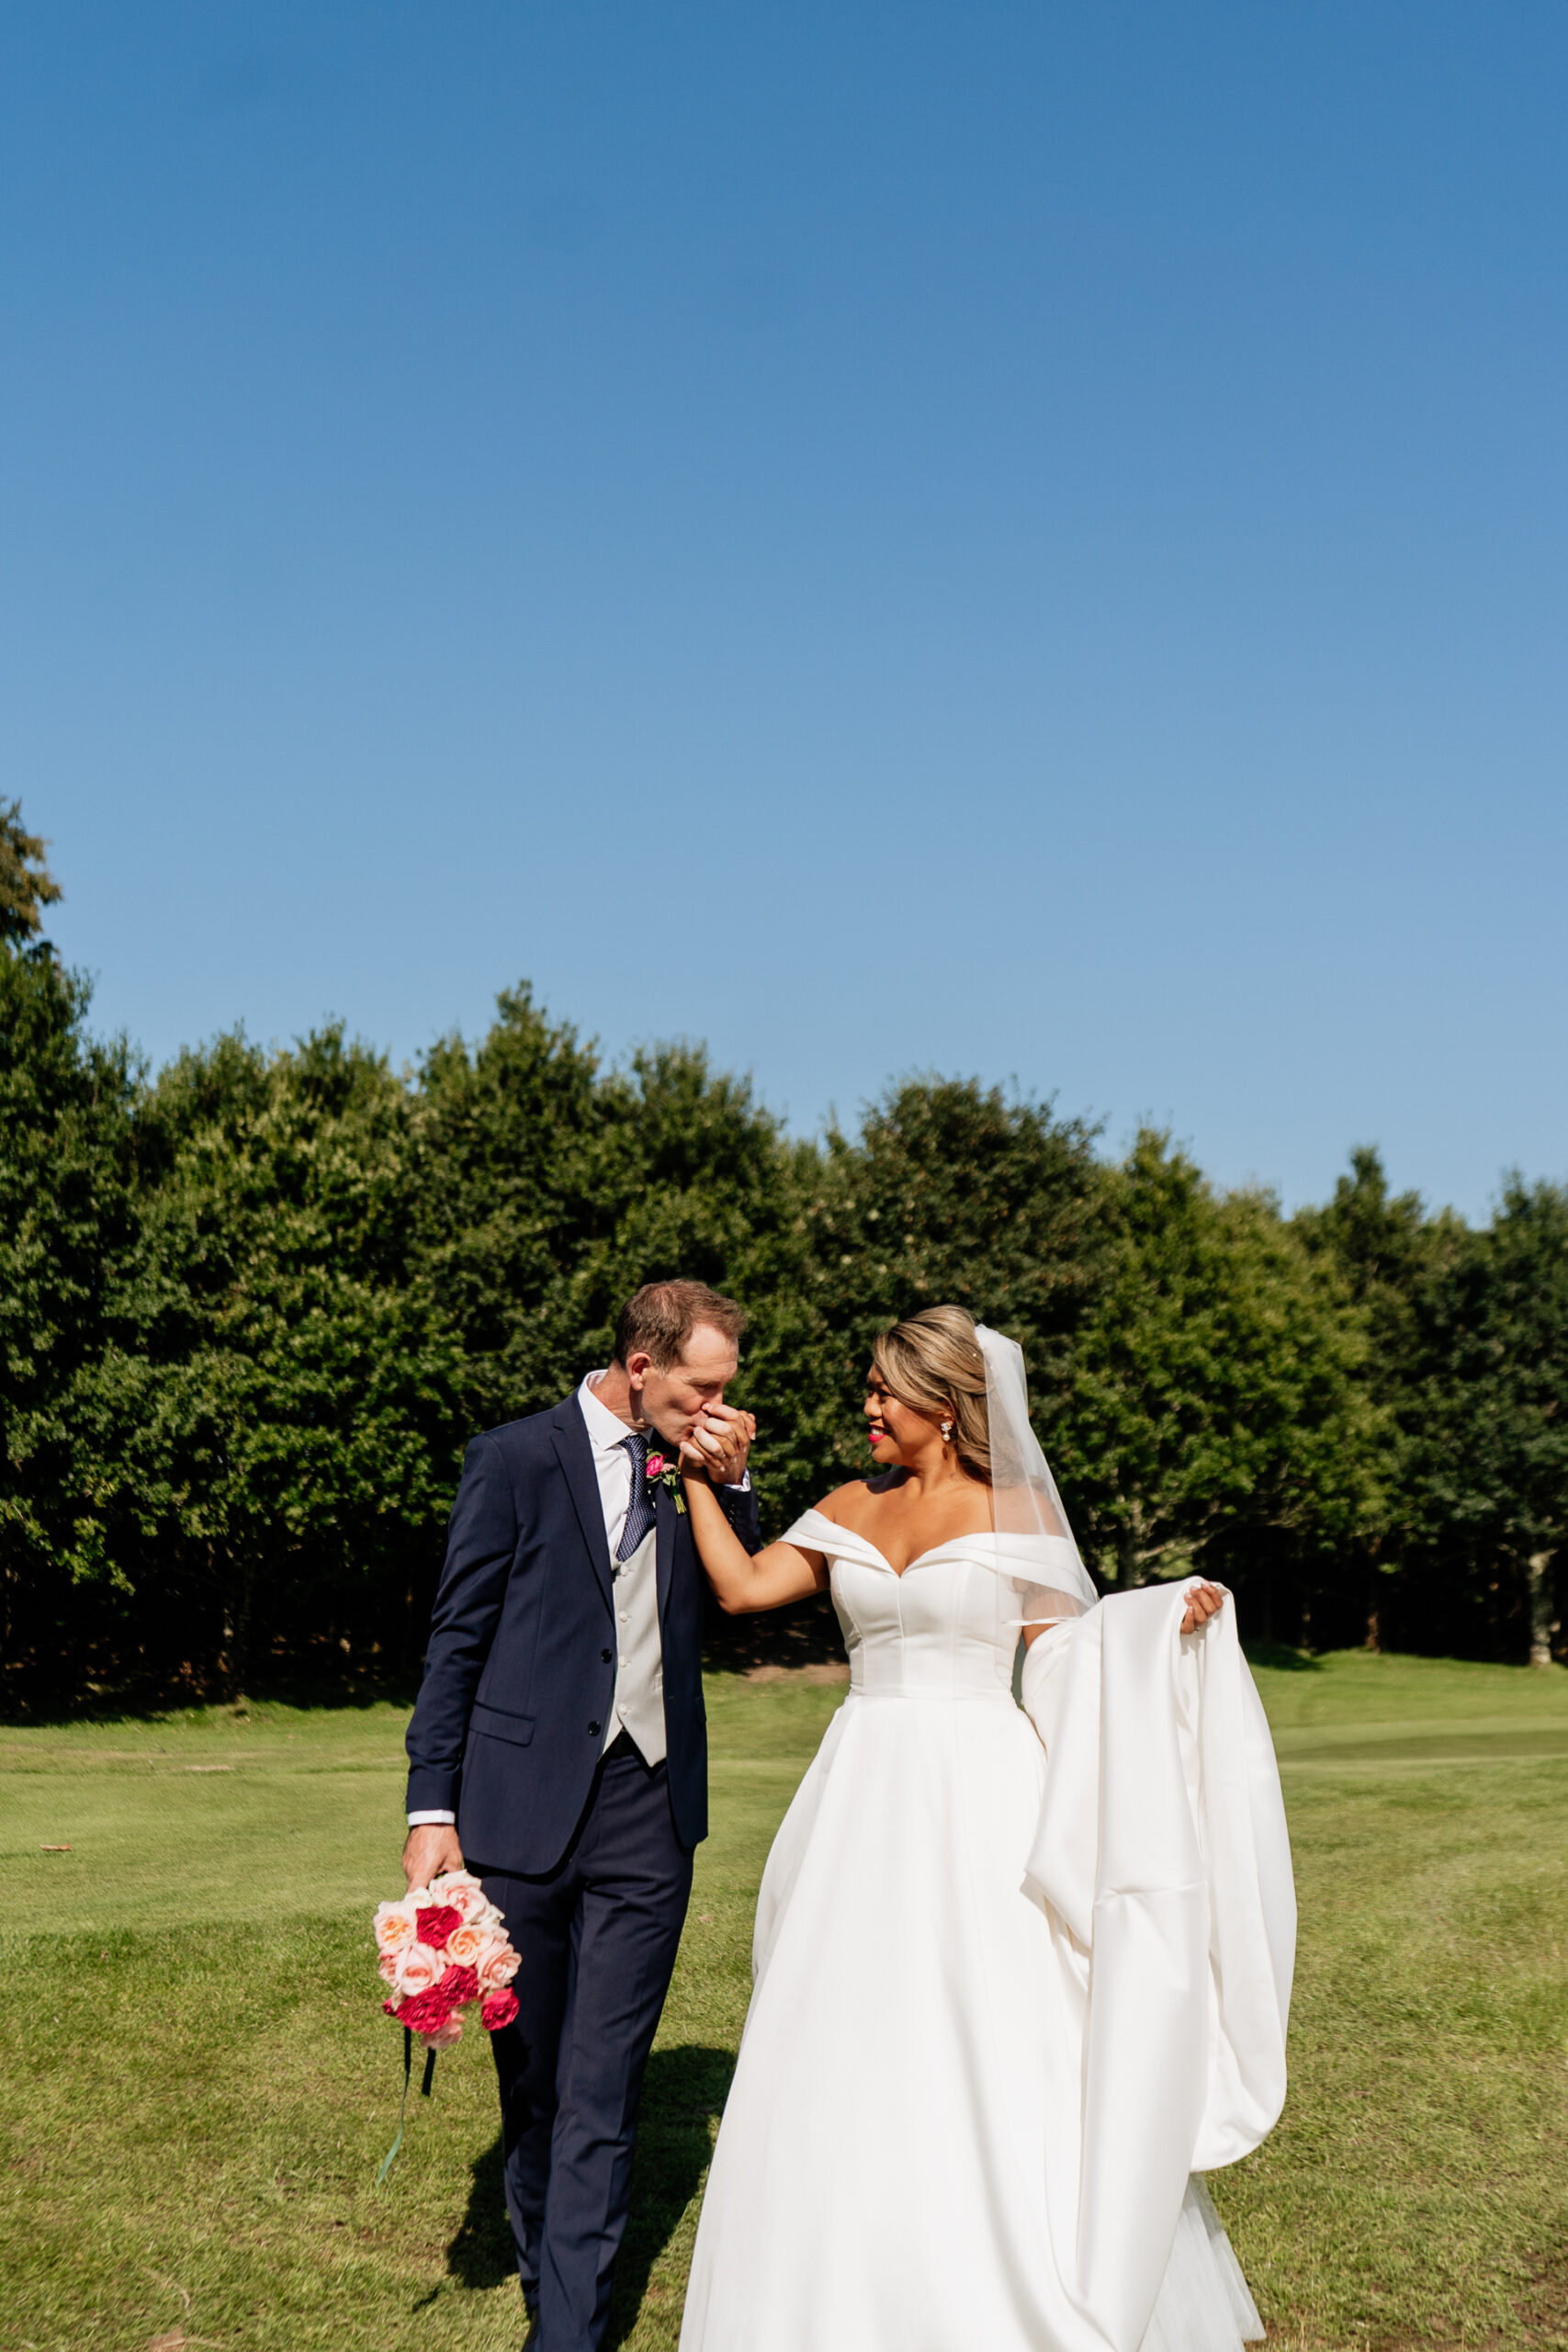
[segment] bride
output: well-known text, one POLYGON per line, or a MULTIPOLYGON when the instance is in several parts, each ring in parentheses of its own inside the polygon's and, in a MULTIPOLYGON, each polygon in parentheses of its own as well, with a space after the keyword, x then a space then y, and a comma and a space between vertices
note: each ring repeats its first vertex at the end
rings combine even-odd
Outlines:
POLYGON ((1097 1600, 1028 1418, 1022 1359, 1015 1344, 948 1306, 913 1315, 876 1344, 864 1404, 875 1473, 838 1489, 753 1558, 734 1536, 690 1444, 682 1458, 694 1536, 724 1609, 754 1611, 830 1589, 851 1658, 851 1689, 779 1829, 759 1894, 750 2010, 705 2192, 681 2339, 682 2352, 1234 2352, 1265 2331, 1198 2173, 1248 2152, 1271 2126, 1280 2105, 1294 1905, 1271 1746, 1221 1591, 1201 1581, 1097 1600))

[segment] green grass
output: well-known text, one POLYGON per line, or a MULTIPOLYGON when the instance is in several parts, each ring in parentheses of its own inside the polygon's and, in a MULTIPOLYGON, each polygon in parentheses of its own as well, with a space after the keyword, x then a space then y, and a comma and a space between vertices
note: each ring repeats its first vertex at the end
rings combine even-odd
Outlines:
MULTIPOLYGON (((6 1786, 0 1840, 12 1886, 0 1923, 2 2347, 141 2349, 165 2332, 209 2347, 515 2347, 522 2330, 501 2207, 491 2064, 477 2035, 442 2062, 386 2188, 372 2184, 394 2128, 401 2037, 377 2010, 366 1910, 397 1883, 402 1715, 386 1707, 302 1712, 257 1705, 242 1720, 217 1710, 146 1722, 0 1732, 6 1786)), ((1290 1806, 1303 1916, 1290 2104, 1268 2146, 1211 2184, 1275 2335, 1287 2345, 1568 2344, 1568 1675, 1350 1654, 1260 1668, 1290 1806)), ((673 2346, 700 2185, 748 1996, 750 1905, 773 1827, 840 1694, 835 1688, 717 1678, 712 1683, 714 1825, 648 2086, 634 2208, 613 2338, 639 2352, 673 2346)))

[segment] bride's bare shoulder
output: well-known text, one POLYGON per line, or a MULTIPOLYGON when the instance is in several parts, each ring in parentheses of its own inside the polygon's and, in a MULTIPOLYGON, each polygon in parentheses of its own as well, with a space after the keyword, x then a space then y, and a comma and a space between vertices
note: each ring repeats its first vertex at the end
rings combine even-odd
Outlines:
POLYGON ((905 1474, 901 1468, 895 1468, 868 1477, 857 1477, 840 1486, 814 1507, 819 1514, 834 1523, 853 1529, 864 1516, 866 1498, 889 1493, 904 1483, 905 1474))

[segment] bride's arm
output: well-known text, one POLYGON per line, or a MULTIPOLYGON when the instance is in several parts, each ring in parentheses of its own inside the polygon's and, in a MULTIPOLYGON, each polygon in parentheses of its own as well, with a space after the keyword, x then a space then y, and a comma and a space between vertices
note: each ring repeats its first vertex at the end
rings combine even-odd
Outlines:
POLYGON ((826 1556, 778 1541, 755 1555, 749 1555, 731 1527, 706 1477, 692 1472, 682 1462, 683 1488, 698 1554, 721 1608, 728 1614, 770 1610, 826 1588, 828 1580, 826 1556))

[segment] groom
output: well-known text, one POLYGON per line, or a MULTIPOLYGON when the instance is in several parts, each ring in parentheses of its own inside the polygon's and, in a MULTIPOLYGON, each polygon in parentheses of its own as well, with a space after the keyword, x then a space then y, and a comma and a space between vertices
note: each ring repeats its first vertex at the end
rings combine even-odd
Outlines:
POLYGON ((553 1409, 491 1430, 470 1442, 452 1517, 421 1690, 409 1731, 407 1877, 411 1887, 464 1863, 479 1873, 519 1954, 517 2020, 491 2037, 500 2080, 507 2206, 536 2352, 594 2352, 606 2324, 614 2262, 626 2222, 637 2099, 689 1902, 694 1846, 706 1835, 706 1739, 701 1678, 702 1580, 673 1472, 682 1444, 699 1450, 732 1526, 749 1551, 760 1548, 757 1508, 745 1465, 753 1423, 723 1403, 746 1318, 735 1303, 692 1281, 646 1284, 620 1312, 612 1361, 553 1409))

